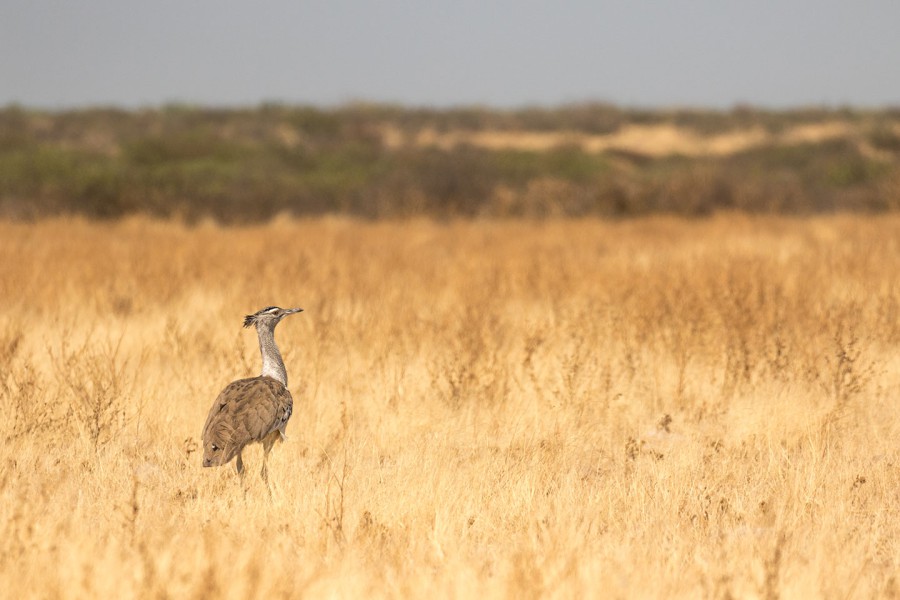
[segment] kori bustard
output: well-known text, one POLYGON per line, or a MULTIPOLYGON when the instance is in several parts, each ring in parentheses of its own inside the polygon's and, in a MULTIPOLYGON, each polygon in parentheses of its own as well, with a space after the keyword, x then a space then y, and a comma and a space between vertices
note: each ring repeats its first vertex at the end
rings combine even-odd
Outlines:
POLYGON ((217 397, 210 410, 202 432, 203 452, 203 467, 222 466, 236 457, 236 470, 242 477, 244 468, 241 453, 246 445, 256 442, 262 443, 264 452, 261 476, 267 482, 267 457, 275 442, 284 439, 286 425, 292 413, 292 397, 287 388, 287 375, 284 363, 274 339, 274 328, 286 316, 301 312, 300 308, 283 309, 272 305, 244 318, 244 327, 256 326, 262 358, 262 374, 257 377, 236 380, 225 387, 217 397))

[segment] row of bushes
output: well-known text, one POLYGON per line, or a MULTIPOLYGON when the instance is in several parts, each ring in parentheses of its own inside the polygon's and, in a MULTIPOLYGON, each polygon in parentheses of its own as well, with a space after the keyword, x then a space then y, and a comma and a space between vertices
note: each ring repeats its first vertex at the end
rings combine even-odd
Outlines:
MULTIPOLYGON (((174 107, 156 111, 89 110, 64 113, 36 113, 13 107, 0 111, 0 215, 29 219, 50 214, 76 214, 105 219, 136 213, 192 220, 208 216, 224 222, 259 221, 283 212, 296 215, 346 213, 371 218, 415 215, 458 216, 634 215, 659 212, 694 215, 724 209, 764 212, 804 213, 839 210, 893 211, 900 202, 900 140, 891 111, 869 115, 868 140, 840 139, 821 144, 771 145, 719 158, 670 157, 661 159, 618 153, 589 153, 576 146, 562 146, 549 151, 490 150, 463 145, 450 149, 384 145, 380 130, 386 123, 411 132, 417 127, 499 127, 496 122, 513 119, 518 127, 543 119, 543 127, 591 130, 588 121, 615 114, 637 120, 641 113, 599 106, 537 111, 499 112, 471 109, 472 120, 465 126, 465 111, 402 110, 390 107, 354 107, 331 110, 266 106, 251 110, 215 110, 174 107)), ((769 113, 744 109, 723 113, 695 111, 718 129, 753 120, 783 123, 835 118, 836 112, 769 113)), ((844 120, 864 117, 844 110, 844 120)))
POLYGON ((570 130, 593 134, 608 134, 630 124, 671 124, 703 134, 713 134, 754 127, 777 133, 793 126, 838 120, 846 122, 896 122, 900 117, 900 108, 866 109, 812 107, 783 110, 768 110, 741 105, 725 111, 684 108, 662 109, 626 108, 604 103, 586 103, 560 106, 555 108, 531 107, 504 110, 481 107, 466 107, 442 109, 408 107, 378 104, 352 104, 335 108, 270 104, 244 109, 221 109, 171 105, 156 109, 133 111, 114 108, 99 108, 53 113, 33 111, 18 106, 0 107, 0 128, 5 136, 12 132, 27 133, 39 129, 44 137, 58 139, 91 129, 111 129, 124 138, 189 130, 227 128, 247 139, 260 139, 273 125, 286 124, 299 128, 312 138, 338 138, 357 137, 371 125, 388 123, 404 131, 414 132, 426 127, 441 131, 505 130, 552 131, 570 130))

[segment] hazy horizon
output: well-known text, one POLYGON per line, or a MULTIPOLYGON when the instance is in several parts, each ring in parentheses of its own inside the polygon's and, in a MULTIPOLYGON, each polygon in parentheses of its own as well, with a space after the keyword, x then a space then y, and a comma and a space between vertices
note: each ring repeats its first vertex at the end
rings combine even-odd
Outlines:
POLYGON ((199 2, 186 5, 168 0, 152 4, 99 0, 86 4, 32 3, 0 6, 0 104, 59 110, 98 106, 130 109, 177 104, 244 108, 267 103, 332 107, 359 102, 416 107, 480 106, 503 109, 594 103, 640 108, 694 108, 727 109, 743 105, 775 110, 808 107, 886 108, 900 105, 900 36, 892 30, 900 20, 900 4, 879 0, 852 4, 795 0, 729 7, 711 0, 681 1, 650 8, 619 1, 598 5, 584 0, 550 8, 537 2, 501 2, 488 5, 468 0, 448 5, 432 2, 410 5, 394 1, 373 5, 353 1, 292 3, 279 0, 253 6, 232 2, 199 2))

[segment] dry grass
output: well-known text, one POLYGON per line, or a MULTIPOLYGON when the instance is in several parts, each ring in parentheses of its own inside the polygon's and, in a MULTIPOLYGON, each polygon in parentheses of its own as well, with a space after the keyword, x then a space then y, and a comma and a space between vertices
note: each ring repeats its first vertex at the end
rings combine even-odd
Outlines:
POLYGON ((795 220, 732 217, 697 222, 657 219, 611 224, 594 221, 531 223, 357 223, 341 220, 282 222, 250 229, 187 228, 139 220, 106 225, 58 221, 0 226, 0 588, 12 597, 400 597, 788 597, 896 597, 900 592, 900 418, 896 407, 900 380, 900 218, 841 217, 795 220), (272 303, 303 306, 307 312, 280 325, 278 333, 297 403, 287 442, 271 453, 272 495, 255 475, 262 450, 248 451, 249 485, 243 490, 231 468, 201 470, 197 442, 208 406, 228 380, 258 372, 254 335, 240 328, 242 315, 272 303))
POLYGON ((799 124, 775 134, 758 125, 714 134, 700 133, 688 128, 665 123, 648 125, 630 124, 608 134, 592 134, 575 131, 514 131, 492 130, 469 131, 463 130, 439 131, 433 128, 426 128, 407 136, 396 126, 386 125, 381 128, 380 134, 386 147, 397 149, 410 145, 425 147, 437 147, 447 150, 466 145, 493 150, 515 150, 535 152, 546 152, 566 146, 577 147, 584 151, 598 153, 612 150, 648 157, 660 158, 675 155, 683 157, 728 156, 770 145, 787 145, 807 143, 822 143, 832 140, 861 138, 861 128, 842 121, 835 120, 812 124, 799 124))

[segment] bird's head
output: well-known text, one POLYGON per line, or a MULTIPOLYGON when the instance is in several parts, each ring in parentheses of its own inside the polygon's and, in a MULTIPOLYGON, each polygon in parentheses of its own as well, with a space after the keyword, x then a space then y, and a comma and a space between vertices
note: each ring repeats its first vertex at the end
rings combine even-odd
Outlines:
POLYGON ((237 452, 238 446, 230 441, 228 434, 220 430, 215 430, 208 435, 204 432, 203 447, 203 467, 221 466, 229 462, 237 452))
POLYGON ((263 326, 273 328, 286 316, 297 313, 302 312, 303 308, 293 308, 285 309, 275 306, 270 306, 259 311, 251 315, 247 315, 244 320, 243 327, 249 327, 254 325, 258 327, 263 326))
POLYGON ((203 467, 219 466, 224 464, 222 448, 221 448, 214 442, 204 443, 203 463, 202 461, 203 467))

